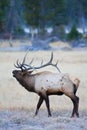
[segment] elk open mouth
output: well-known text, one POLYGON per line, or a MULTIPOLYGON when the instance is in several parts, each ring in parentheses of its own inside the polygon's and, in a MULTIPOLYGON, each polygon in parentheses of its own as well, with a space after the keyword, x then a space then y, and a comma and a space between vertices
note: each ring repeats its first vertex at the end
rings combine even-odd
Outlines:
POLYGON ((15 73, 17 72, 13 71, 12 74, 13 72, 13 77, 15 77, 15 73))

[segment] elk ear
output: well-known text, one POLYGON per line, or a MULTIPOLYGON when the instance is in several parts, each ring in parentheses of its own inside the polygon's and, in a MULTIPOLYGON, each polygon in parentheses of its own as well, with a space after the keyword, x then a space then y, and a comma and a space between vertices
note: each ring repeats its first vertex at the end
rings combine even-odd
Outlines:
POLYGON ((30 74, 34 71, 32 70, 33 71, 29 71, 26 73, 30 74))

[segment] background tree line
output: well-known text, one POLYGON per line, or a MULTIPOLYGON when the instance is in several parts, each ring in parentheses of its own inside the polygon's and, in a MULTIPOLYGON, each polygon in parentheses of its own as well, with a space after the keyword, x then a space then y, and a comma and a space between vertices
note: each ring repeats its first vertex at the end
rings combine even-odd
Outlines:
POLYGON ((19 33, 23 31, 23 25, 27 25, 28 26, 32 28, 30 29, 37 28, 38 28, 39 32, 45 32, 45 28, 47 27, 51 27, 54 29, 54 33, 58 33, 56 32, 62 30, 64 29, 62 27, 66 25, 84 26, 85 22, 86 24, 87 14, 87 0, 0 0, 0 33, 10 32, 15 34, 19 32, 19 33))

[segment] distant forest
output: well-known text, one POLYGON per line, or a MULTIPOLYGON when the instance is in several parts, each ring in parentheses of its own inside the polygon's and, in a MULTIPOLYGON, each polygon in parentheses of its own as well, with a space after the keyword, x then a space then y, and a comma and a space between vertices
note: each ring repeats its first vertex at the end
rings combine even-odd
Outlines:
POLYGON ((57 31, 63 34, 63 27, 68 26, 72 27, 73 26, 80 27, 84 29, 86 25, 87 17, 87 0, 0 0, 0 34, 9 33, 18 34, 23 33, 23 29, 26 27, 30 27, 28 28, 33 29, 37 28, 38 29, 38 33, 42 33, 43 34, 45 33, 45 29, 48 28, 52 27, 54 31, 54 33, 57 33, 57 31), (61 29, 62 31, 62 32, 60 31, 61 29))

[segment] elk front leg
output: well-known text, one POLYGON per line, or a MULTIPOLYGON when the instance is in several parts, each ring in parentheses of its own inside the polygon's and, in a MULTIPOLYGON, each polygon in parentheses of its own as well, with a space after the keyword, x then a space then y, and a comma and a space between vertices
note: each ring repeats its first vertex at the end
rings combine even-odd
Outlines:
POLYGON ((40 107, 43 102, 43 98, 44 97, 40 96, 37 106, 36 110, 35 115, 37 115, 40 107))

